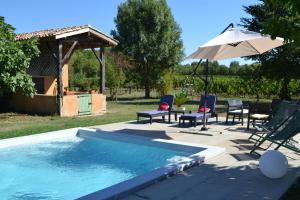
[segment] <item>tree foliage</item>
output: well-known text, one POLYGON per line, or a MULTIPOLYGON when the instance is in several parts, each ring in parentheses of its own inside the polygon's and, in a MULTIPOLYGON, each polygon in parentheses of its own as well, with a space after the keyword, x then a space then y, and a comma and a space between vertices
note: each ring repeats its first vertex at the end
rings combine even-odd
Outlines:
POLYGON ((145 87, 145 96, 150 98, 150 88, 154 86, 162 75, 166 71, 180 62, 183 56, 183 46, 181 38, 181 31, 178 25, 173 18, 171 11, 166 2, 166 0, 129 0, 126 2, 121 4, 118 8, 118 13, 115 19, 116 29, 112 31, 112 35, 119 41, 118 49, 131 59, 135 67, 130 70, 132 77, 145 87))
POLYGON ((33 96, 35 93, 34 83, 32 81, 32 77, 25 72, 29 66, 31 59, 39 55, 38 43, 38 39, 31 39, 23 41, 16 41, 15 38, 16 36, 14 27, 6 23, 5 22, 4 17, 0 17, 0 88, 3 92, 8 93, 14 93, 19 91, 29 96, 33 96))
MULTIPOLYGON (((73 54, 69 63, 69 70, 70 90, 99 90, 99 79, 100 81, 99 72, 100 68, 99 63, 95 56, 91 50, 78 50, 73 54)), ((112 99, 116 99, 117 91, 120 87, 124 86, 125 78, 124 70, 131 67, 128 63, 127 58, 123 54, 109 50, 107 50, 105 54, 105 75, 106 87, 108 87, 110 91, 110 96, 112 99)))
POLYGON ((73 54, 69 63, 69 75, 70 89, 73 90, 89 90, 93 89, 94 90, 98 90, 99 88, 99 64, 92 51, 88 50, 84 51, 78 50, 73 54))
POLYGON ((293 41, 299 45, 300 45, 300 1, 298 0, 266 0, 265 4, 267 4, 272 8, 273 8, 268 14, 268 18, 263 24, 263 31, 270 34, 274 37, 279 36, 283 37, 289 42, 293 41), (284 12, 281 11, 284 10, 284 12))
MULTIPOLYGON (((290 81, 294 78, 299 78, 300 74, 300 47, 297 43, 291 42, 279 48, 273 50, 260 56, 253 56, 250 58, 261 61, 262 65, 262 72, 265 77, 281 81, 280 97, 284 99, 290 99, 289 90, 289 85, 290 81)), ((290 8, 286 7, 280 7, 279 4, 270 4, 268 0, 264 0, 259 4, 253 5, 245 7, 246 12, 251 15, 251 18, 241 18, 242 25, 249 30, 258 32, 262 32, 264 28, 264 24, 269 22, 270 19, 272 19, 272 14, 275 12, 283 15, 287 15, 291 12, 290 8)))

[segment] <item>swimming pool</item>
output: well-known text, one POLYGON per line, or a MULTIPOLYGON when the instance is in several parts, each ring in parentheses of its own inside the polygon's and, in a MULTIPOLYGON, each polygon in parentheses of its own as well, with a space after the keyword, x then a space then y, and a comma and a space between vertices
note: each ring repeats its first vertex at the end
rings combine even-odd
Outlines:
POLYGON ((1 199, 43 199, 47 200, 62 199, 102 199, 114 197, 124 193, 170 174, 176 173, 186 167, 202 161, 205 158, 221 153, 224 149, 213 147, 185 144, 177 142, 159 139, 153 140, 147 138, 118 133, 112 133, 90 129, 83 129, 77 128, 30 136, 0 141, 0 189, 1 199))

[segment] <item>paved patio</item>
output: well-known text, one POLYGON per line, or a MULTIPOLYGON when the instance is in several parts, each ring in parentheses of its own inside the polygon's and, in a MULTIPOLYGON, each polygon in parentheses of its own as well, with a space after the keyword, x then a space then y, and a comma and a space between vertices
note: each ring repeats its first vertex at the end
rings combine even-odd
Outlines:
MULTIPOLYGON (((279 199, 290 186, 296 180, 300 173, 300 156, 290 151, 283 148, 281 150, 288 158, 290 167, 288 172, 284 178, 274 180, 264 177, 259 170, 257 158, 249 154, 251 148, 254 144, 247 140, 250 134, 246 130, 246 125, 242 126, 238 123, 225 125, 222 117, 219 123, 210 123, 208 131, 198 134, 201 127, 191 128, 187 126, 183 128, 179 128, 175 122, 171 124, 167 124, 155 122, 151 125, 147 123, 126 122, 92 127, 99 129, 156 138, 160 138, 209 145, 222 147, 226 148, 225 153, 208 160, 202 165, 194 167, 179 174, 145 188, 126 197, 124 200, 144 200, 146 199, 157 200, 171 199, 176 200, 187 199, 191 200, 202 199, 209 200, 226 199, 230 200, 239 199, 279 199)), ((300 141, 298 136, 297 140, 300 141)))

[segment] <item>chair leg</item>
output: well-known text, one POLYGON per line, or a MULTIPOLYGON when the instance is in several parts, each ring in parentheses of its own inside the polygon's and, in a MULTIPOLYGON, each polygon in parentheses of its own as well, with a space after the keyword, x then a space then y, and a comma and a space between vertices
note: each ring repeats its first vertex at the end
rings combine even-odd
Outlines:
POLYGON ((244 124, 244 118, 245 117, 241 116, 242 123, 242 127, 244 124))
POLYGON ((216 115, 216 123, 218 123, 218 115, 216 115))
POLYGON ((163 122, 165 122, 165 115, 163 115, 162 118, 163 122))
POLYGON ((150 116, 150 124, 152 124, 152 116, 150 116))
POLYGON ((249 130, 250 123, 250 119, 248 117, 247 124, 247 130, 249 130))
POLYGON ((235 113, 233 116, 233 124, 235 121, 235 113))
POLYGON ((226 122, 224 123, 228 124, 228 114, 227 112, 226 118, 226 122))

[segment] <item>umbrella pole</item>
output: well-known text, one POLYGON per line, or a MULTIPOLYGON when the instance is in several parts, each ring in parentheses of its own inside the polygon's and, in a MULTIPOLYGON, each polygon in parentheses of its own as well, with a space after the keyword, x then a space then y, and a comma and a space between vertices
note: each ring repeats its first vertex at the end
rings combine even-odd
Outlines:
POLYGON ((206 112, 205 112, 207 105, 207 101, 208 85, 208 59, 206 59, 205 72, 205 78, 204 85, 205 83, 204 87, 205 85, 204 91, 205 89, 204 99, 203 120, 203 125, 201 129, 201 131, 204 131, 209 129, 206 126, 206 112))

